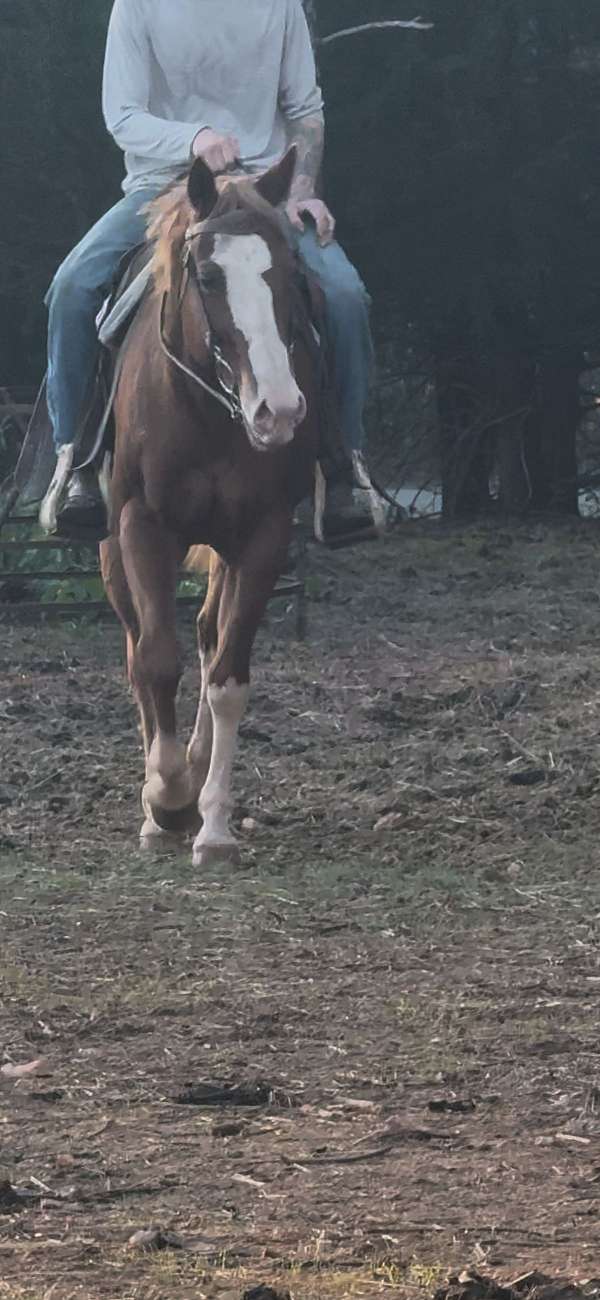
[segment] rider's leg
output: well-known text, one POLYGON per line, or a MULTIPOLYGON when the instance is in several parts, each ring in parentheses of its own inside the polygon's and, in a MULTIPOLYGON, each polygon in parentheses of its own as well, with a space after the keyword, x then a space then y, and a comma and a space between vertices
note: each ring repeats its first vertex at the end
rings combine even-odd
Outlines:
POLYGON ((344 444, 348 453, 364 450, 365 438, 363 418, 373 366, 373 348, 370 326, 370 299, 358 273, 339 244, 335 242, 323 247, 319 244, 315 230, 311 227, 298 237, 298 245, 301 258, 318 279, 325 297, 327 326, 332 354, 336 394, 344 444))
POLYGON ((83 238, 58 269, 45 298, 49 311, 48 344, 48 403, 56 448, 77 441, 80 418, 93 376, 98 348, 95 320, 122 256, 143 239, 146 219, 141 210, 153 194, 142 190, 126 196, 104 215, 83 238))
MULTIPOLYGON (((56 273, 45 299, 49 312, 47 398, 57 456, 57 467, 40 512, 41 523, 49 531, 54 531, 58 510, 70 472, 86 400, 89 396, 98 352, 96 316, 110 287, 121 257, 144 238, 146 219, 143 208, 157 191, 145 189, 126 196, 102 217, 68 256, 56 273)), ((62 521, 102 528, 104 511, 94 474, 72 476, 66 506, 61 514, 62 521)))
MULTIPOLYGON (((364 413, 373 369, 374 353, 370 325, 370 298, 358 273, 338 243, 334 242, 324 247, 320 245, 313 227, 307 227, 302 235, 298 235, 298 248, 301 258, 318 280, 324 293, 328 339, 331 350, 336 398, 341 427, 340 431, 349 462, 353 462, 355 487, 365 486, 359 480, 364 471, 362 459, 365 449, 364 413)), ((370 491, 352 493, 347 485, 329 482, 324 523, 333 532, 341 532, 376 522, 380 525, 384 520, 376 516, 378 509, 376 495, 370 491)))

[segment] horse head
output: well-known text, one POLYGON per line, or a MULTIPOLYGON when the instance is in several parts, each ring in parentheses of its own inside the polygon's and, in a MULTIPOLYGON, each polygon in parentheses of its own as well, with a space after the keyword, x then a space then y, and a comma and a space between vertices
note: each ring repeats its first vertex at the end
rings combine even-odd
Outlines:
POLYGON ((237 395, 248 437, 255 450, 271 451, 290 443, 306 414, 306 401, 296 381, 292 362, 293 346, 294 258, 285 224, 277 209, 289 195, 295 164, 295 148, 291 148, 280 162, 255 181, 217 180, 201 158, 195 161, 188 179, 187 194, 194 218, 186 230, 184 260, 197 292, 192 309, 206 320, 205 337, 221 386, 237 395))

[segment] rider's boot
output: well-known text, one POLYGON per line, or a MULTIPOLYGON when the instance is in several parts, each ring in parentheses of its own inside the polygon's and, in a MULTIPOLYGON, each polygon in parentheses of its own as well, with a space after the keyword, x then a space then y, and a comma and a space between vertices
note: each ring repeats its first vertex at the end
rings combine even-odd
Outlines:
POLYGON ((345 469, 329 467, 328 477, 318 471, 315 496, 315 534, 318 540, 329 546, 338 547, 379 536, 385 530, 387 511, 385 503, 371 481, 364 459, 360 453, 353 453, 351 465, 347 465, 345 469))
POLYGON ((366 496, 361 489, 355 488, 345 482, 327 482, 325 496, 325 507, 323 513, 323 538, 325 542, 332 541, 341 536, 373 527, 373 519, 366 496))
POLYGON ((81 469, 74 470, 70 477, 64 501, 58 510, 56 532, 61 536, 97 540, 101 540, 107 535, 107 513, 105 503, 100 489, 97 472, 93 467, 87 466, 81 469))

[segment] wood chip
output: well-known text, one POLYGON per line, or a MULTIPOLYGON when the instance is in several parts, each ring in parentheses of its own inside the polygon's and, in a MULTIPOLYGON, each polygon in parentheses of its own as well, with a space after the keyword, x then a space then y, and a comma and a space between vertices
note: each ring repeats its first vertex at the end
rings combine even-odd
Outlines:
POLYGON ((406 821, 406 813, 391 812, 378 819, 373 828, 375 833, 390 831, 402 828, 406 821))
POLYGON ((127 1243, 128 1248, 151 1252, 169 1249, 174 1250, 180 1250, 184 1248, 184 1243, 175 1233, 161 1228, 140 1229, 132 1234, 127 1243))

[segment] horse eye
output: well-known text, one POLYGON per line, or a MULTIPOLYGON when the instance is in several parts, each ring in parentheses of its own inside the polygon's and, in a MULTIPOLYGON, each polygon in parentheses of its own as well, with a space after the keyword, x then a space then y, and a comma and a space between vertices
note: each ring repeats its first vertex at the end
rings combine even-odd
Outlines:
POLYGON ((209 263, 202 265, 199 269, 199 276, 201 285, 204 290, 208 292, 215 292, 222 288, 223 280, 223 275, 220 267, 214 264, 209 263))

